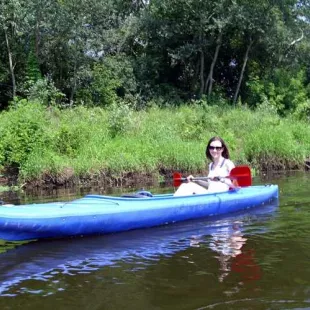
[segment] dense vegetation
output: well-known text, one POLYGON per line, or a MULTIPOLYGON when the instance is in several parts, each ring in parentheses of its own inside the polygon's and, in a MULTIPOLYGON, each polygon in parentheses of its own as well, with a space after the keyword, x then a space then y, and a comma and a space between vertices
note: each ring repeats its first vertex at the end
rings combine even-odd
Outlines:
POLYGON ((14 97, 40 100, 45 105, 70 105, 107 106, 118 100, 140 108, 146 106, 149 100, 156 98, 163 104, 177 103, 206 96, 217 100, 219 95, 230 100, 231 104, 241 103, 255 106, 267 102, 283 114, 294 113, 303 118, 309 117, 310 106, 309 101, 310 26, 309 22, 310 6, 308 0, 221 0, 215 1, 193 0, 95 0, 13 0, 0 2, 0 104, 4 109, 14 97))
POLYGON ((310 124, 304 121, 297 121, 292 117, 282 118, 267 106, 262 106, 255 111, 242 107, 232 108, 228 105, 216 106, 207 105, 205 101, 200 101, 179 107, 159 108, 155 106, 142 111, 137 111, 125 105, 112 104, 108 109, 80 107, 62 110, 55 107, 47 108, 38 103, 28 103, 22 101, 10 110, 0 114, 0 161, 4 167, 17 167, 19 171, 19 183, 38 184, 63 184, 70 182, 105 180, 122 182, 135 174, 140 177, 165 175, 174 170, 197 172, 206 170, 205 154, 205 144, 211 136, 218 134, 226 140, 230 148, 232 159, 237 163, 248 164, 259 169, 278 169, 301 168, 310 152, 310 124))
POLYGON ((234 159, 261 168, 286 168, 301 167, 310 153, 309 125, 310 111, 310 41, 310 2, 306 0, 220 0, 216 1, 194 0, 44 0, 9 0, 0 3, 0 162, 1 169, 16 169, 20 182, 45 181, 61 183, 76 177, 91 178, 99 174, 119 179, 128 173, 151 173, 176 169, 201 170, 204 166, 203 150, 207 139, 214 134, 222 135, 231 146, 234 159))

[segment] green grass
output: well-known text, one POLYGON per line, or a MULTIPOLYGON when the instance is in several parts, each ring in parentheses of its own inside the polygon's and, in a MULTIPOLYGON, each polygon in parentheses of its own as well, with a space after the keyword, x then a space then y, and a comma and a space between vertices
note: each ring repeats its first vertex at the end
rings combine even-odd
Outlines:
POLYGON ((19 182, 23 183, 43 179, 56 182, 101 175, 112 178, 123 176, 130 173, 155 174, 177 170, 196 172, 206 170, 205 147, 210 137, 218 134, 226 141, 230 149, 232 160, 239 164, 248 164, 257 170, 264 168, 283 169, 302 168, 305 158, 310 157, 310 124, 290 118, 281 118, 272 112, 263 110, 255 111, 245 108, 234 108, 192 104, 178 107, 163 108, 153 107, 145 111, 135 111, 127 107, 116 105, 106 109, 81 107, 64 110, 53 108, 48 109, 36 103, 23 103, 16 109, 0 114, 0 133, 2 137, 0 144, 0 165, 4 167, 19 166, 19 182))
POLYGON ((0 186, 0 193, 4 192, 13 191, 19 191, 20 189, 20 187, 16 186, 0 186))

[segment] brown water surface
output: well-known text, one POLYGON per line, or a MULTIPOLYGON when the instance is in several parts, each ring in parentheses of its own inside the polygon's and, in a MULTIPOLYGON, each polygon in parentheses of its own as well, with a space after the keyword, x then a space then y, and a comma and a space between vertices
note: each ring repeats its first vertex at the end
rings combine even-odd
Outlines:
MULTIPOLYGON (((1 242, 0 247, 0 309, 110 309, 165 309, 169 310, 194 309, 310 309, 310 196, 309 191, 310 173, 300 173, 276 174, 260 179, 255 179, 253 183, 277 183, 280 188, 280 205, 270 205, 244 213, 235 214, 215 220, 203 219, 154 228, 103 236, 36 242, 23 244, 1 242)), ((87 193, 109 193, 115 195, 136 190, 142 186, 130 189, 112 189, 104 190, 99 188, 56 190, 50 192, 32 193, 5 196, 7 202, 21 203, 68 200, 82 196, 87 193)), ((146 187, 154 193, 166 192, 172 190, 167 184, 160 187, 146 187)))

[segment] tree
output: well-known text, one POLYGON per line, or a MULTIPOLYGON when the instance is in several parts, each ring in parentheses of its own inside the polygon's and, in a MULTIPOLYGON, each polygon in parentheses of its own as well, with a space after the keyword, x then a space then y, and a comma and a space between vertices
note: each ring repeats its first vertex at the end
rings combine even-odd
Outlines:
POLYGON ((22 48, 25 47, 25 40, 28 29, 29 31, 29 26, 28 19, 29 15, 27 11, 26 0, 13 0, 11 1, 0 1, 0 27, 1 35, 4 39, 6 50, 8 69, 11 78, 12 92, 12 97, 15 97, 17 92, 16 75, 16 66, 18 61, 24 57, 19 58, 20 55, 22 55, 22 48))

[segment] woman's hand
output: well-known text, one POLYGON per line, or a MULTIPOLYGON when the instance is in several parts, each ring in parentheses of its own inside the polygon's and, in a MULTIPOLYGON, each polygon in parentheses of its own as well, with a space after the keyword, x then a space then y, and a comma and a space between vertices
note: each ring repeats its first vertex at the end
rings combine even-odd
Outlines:
POLYGON ((195 178, 191 175, 189 175, 187 178, 187 182, 190 182, 195 178))
POLYGON ((219 181, 225 183, 225 178, 219 177, 220 176, 216 176, 210 179, 213 181, 219 181))
POLYGON ((227 182, 228 179, 224 177, 216 176, 218 177, 214 177, 213 176, 212 181, 217 181, 225 184, 230 185, 231 182, 229 182, 231 181, 227 182))

